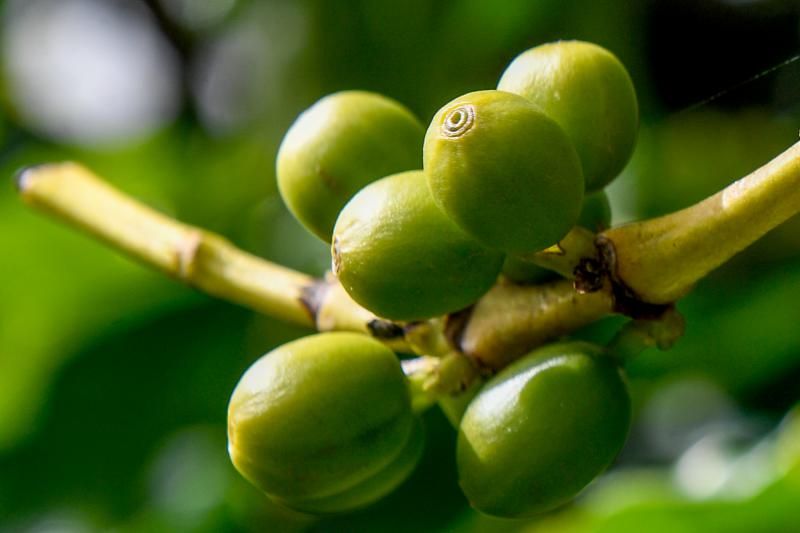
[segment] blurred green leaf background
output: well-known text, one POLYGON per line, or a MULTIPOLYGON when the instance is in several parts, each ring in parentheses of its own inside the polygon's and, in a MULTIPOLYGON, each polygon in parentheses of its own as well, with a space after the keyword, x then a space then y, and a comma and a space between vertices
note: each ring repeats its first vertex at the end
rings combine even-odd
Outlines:
MULTIPOLYGON (((273 163, 282 135, 298 113, 329 92, 353 88, 379 91, 408 105, 426 123, 443 103, 465 92, 494 87, 507 62, 528 47, 556 39, 584 39, 609 47, 628 66, 638 91, 642 113, 639 147, 624 174, 609 188, 616 224, 688 206, 764 163, 797 140, 800 114, 800 61, 780 64, 800 52, 800 5, 792 0, 503 0, 338 0, 0 0, 0 174, 7 177, 0 200, 0 532, 169 531, 439 531, 690 532, 800 531, 800 427, 793 407, 800 395, 800 219, 790 221, 705 280, 678 306, 688 321, 686 337, 670 352, 649 351, 629 366, 637 414, 631 439, 616 465, 568 508, 534 521, 498 521, 475 514, 458 490, 454 459, 454 432, 437 409, 426 414, 427 450, 415 475, 388 499, 353 515, 316 519, 276 507, 236 474, 226 455, 225 414, 229 395, 245 368, 267 350, 306 332, 201 295, 27 209, 16 196, 10 177, 25 165, 69 159, 80 160, 121 189, 174 217, 224 234, 246 250, 317 276, 330 264, 327 248, 300 228, 277 198, 273 163)), ((611 318, 583 332, 589 338, 607 339, 621 321, 611 318)))

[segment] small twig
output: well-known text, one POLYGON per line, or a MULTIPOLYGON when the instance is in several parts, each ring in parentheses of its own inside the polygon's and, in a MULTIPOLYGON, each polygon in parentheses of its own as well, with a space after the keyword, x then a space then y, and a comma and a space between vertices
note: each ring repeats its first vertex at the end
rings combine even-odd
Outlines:
POLYGON ((467 390, 480 377, 475 367, 462 353, 452 352, 442 357, 424 356, 402 361, 403 370, 408 378, 412 401, 412 407, 418 411, 423 411, 438 401, 457 396, 467 390))
POLYGON ((610 285, 606 283, 599 291, 581 294, 575 291, 570 280, 560 280, 555 282, 536 286, 496 285, 476 304, 469 319, 458 337, 458 348, 477 362, 479 366, 493 371, 502 368, 521 355, 553 338, 564 335, 593 322, 613 312, 614 301, 610 285))
POLYGON ((626 362, 635 357, 648 348, 655 347, 663 351, 669 349, 683 336, 685 328, 685 321, 683 317, 674 307, 670 305, 659 318, 632 320, 621 328, 607 346, 608 352, 622 363, 626 362))
POLYGON ((313 278, 259 258, 237 248, 220 236, 175 221, 141 204, 101 181, 83 166, 72 163, 43 165, 26 169, 17 174, 17 187, 23 199, 29 204, 67 221, 95 237, 180 280, 211 294, 299 325, 315 327, 314 318, 302 301, 303 290, 315 282, 313 278))
POLYGON ((414 349, 412 344, 407 341, 405 327, 399 324, 379 318, 355 302, 332 276, 324 280, 316 280, 314 284, 315 291, 322 292, 316 304, 309 306, 316 319, 314 327, 320 331, 354 331, 369 335, 383 342, 396 351, 408 353, 417 353, 421 355, 430 355, 414 349))

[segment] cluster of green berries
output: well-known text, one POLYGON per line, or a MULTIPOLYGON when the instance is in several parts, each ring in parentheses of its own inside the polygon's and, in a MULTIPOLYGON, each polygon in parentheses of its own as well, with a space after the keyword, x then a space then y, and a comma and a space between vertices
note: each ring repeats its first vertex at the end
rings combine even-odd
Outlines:
MULTIPOLYGON (((426 132, 417 118, 400 104, 377 94, 353 91, 328 95, 302 114, 288 131, 277 156, 278 189, 292 214, 313 233, 331 244, 333 271, 351 298, 378 316, 397 321, 423 320, 460 310, 477 301, 502 275, 516 283, 541 280, 543 270, 516 257, 553 246, 577 224, 595 230, 608 226, 611 213, 603 189, 622 169, 632 153, 638 124, 636 96, 629 75, 615 56, 599 46, 577 41, 564 41, 538 46, 518 56, 504 72, 496 90, 477 91, 457 98, 437 111, 426 132)), ((409 475, 419 458, 424 440, 418 416, 412 410, 408 386, 396 355, 378 341, 352 333, 323 333, 287 344, 262 357, 243 375, 229 406, 229 452, 238 471, 275 500, 291 508, 316 513, 343 512, 368 504, 389 493, 409 475)), ((630 417, 630 400, 621 370, 601 349, 581 342, 556 343, 530 353, 488 380, 460 418, 457 457, 461 488, 475 509, 505 517, 526 516, 549 510, 571 499, 611 463, 626 439, 630 417)))

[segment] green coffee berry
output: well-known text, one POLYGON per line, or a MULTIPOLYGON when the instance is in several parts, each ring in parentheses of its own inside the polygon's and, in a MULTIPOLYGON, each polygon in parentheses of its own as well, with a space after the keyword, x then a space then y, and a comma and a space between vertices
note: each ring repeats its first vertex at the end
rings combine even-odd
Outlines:
POLYGON ((573 141, 582 162, 587 191, 599 190, 619 174, 631 156, 636 138, 638 126, 638 105, 632 81, 624 66, 611 52, 594 44, 578 41, 560 41, 535 47, 517 56, 506 69, 499 82, 498 89, 522 95, 537 105, 549 116, 559 123, 573 141))
POLYGON ((509 254, 505 259, 502 269, 502 275, 508 280, 516 284, 527 285, 534 285, 548 282, 560 278, 556 272, 540 266, 530 261, 509 254))
MULTIPOLYGON (((558 278, 558 274, 551 270, 544 268, 529 260, 512 255, 508 255, 505 260, 502 269, 503 276, 510 281, 517 284, 541 284, 558 278)), ((586 228, 594 232, 598 232, 608 228, 611 221, 611 210, 607 195, 604 191, 600 190, 585 196, 580 214, 576 225, 586 228)))
POLYGON ((424 167, 434 199, 439 207, 466 232, 486 246, 509 252, 528 252, 543 249, 559 241, 575 223, 580 210, 584 186, 579 159, 569 139, 559 126, 525 98, 503 91, 478 91, 459 97, 445 106, 436 114, 427 131, 424 148, 424 167))
POLYGON ((322 333, 285 344, 257 360, 244 374, 233 393, 228 410, 229 451, 233 464, 246 478, 276 501, 297 509, 324 512, 344 511, 376 500, 392 490, 412 468, 418 439, 407 383, 397 358, 386 346, 366 336, 353 333, 322 333))
POLYGON ((488 382, 469 406, 461 422, 457 444, 457 462, 461 487, 473 507, 487 514, 504 517, 526 517, 550 510, 570 500, 610 464, 623 446, 630 424, 630 398, 620 370, 610 358, 603 356, 601 348, 582 342, 566 342, 547 346, 534 351, 506 368, 488 382))
POLYGON ((586 228, 593 232, 600 232, 610 227, 612 214, 609 200, 607 194, 602 190, 585 195, 582 208, 576 225, 586 228))
POLYGON ((493 285, 499 273, 504 258, 500 252, 488 250, 460 230, 435 204, 426 185, 426 179, 423 171, 411 171, 387 177, 365 187, 343 209, 335 226, 332 250, 334 272, 345 289, 355 301, 379 316, 395 320, 416 320, 429 318, 462 309, 475 301, 493 285))
POLYGON ((300 115, 288 131, 281 145, 277 158, 277 177, 280 194, 292 214, 310 231, 329 243, 338 212, 355 193, 369 183, 389 174, 421 168, 421 151, 424 128, 416 117, 407 109, 395 101, 381 95, 362 91, 344 91, 324 97, 300 115))
POLYGON ((372 503, 391 492, 401 484, 412 473, 420 459, 424 446, 424 433, 421 420, 415 419, 412 431, 405 445, 397 457, 386 466, 365 480, 349 489, 331 496, 294 501, 289 505, 294 509, 309 513, 320 514, 328 514, 357 509, 372 503))

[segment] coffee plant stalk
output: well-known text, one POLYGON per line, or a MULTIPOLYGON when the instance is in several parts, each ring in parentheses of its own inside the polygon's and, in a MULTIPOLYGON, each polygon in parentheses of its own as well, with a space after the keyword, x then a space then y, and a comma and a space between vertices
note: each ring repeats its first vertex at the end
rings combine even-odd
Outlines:
POLYGON ((402 323, 381 319, 354 302, 331 275, 320 280, 265 260, 240 249, 219 235, 172 220, 108 185, 84 166, 73 162, 46 164, 22 169, 16 176, 17 187, 24 202, 84 231, 130 256, 198 289, 281 320, 323 331, 343 330, 361 332, 387 343, 393 350, 421 356, 403 364, 421 407, 430 404, 439 396, 464 390, 481 371, 495 372, 540 344, 571 332, 612 313, 623 313, 642 323, 662 317, 701 278, 769 231, 800 211, 800 142, 762 167, 698 204, 662 217, 620 226, 595 235, 582 229, 573 230, 557 245, 528 258, 569 278, 531 287, 499 282, 470 308, 443 317, 420 322, 402 323))

